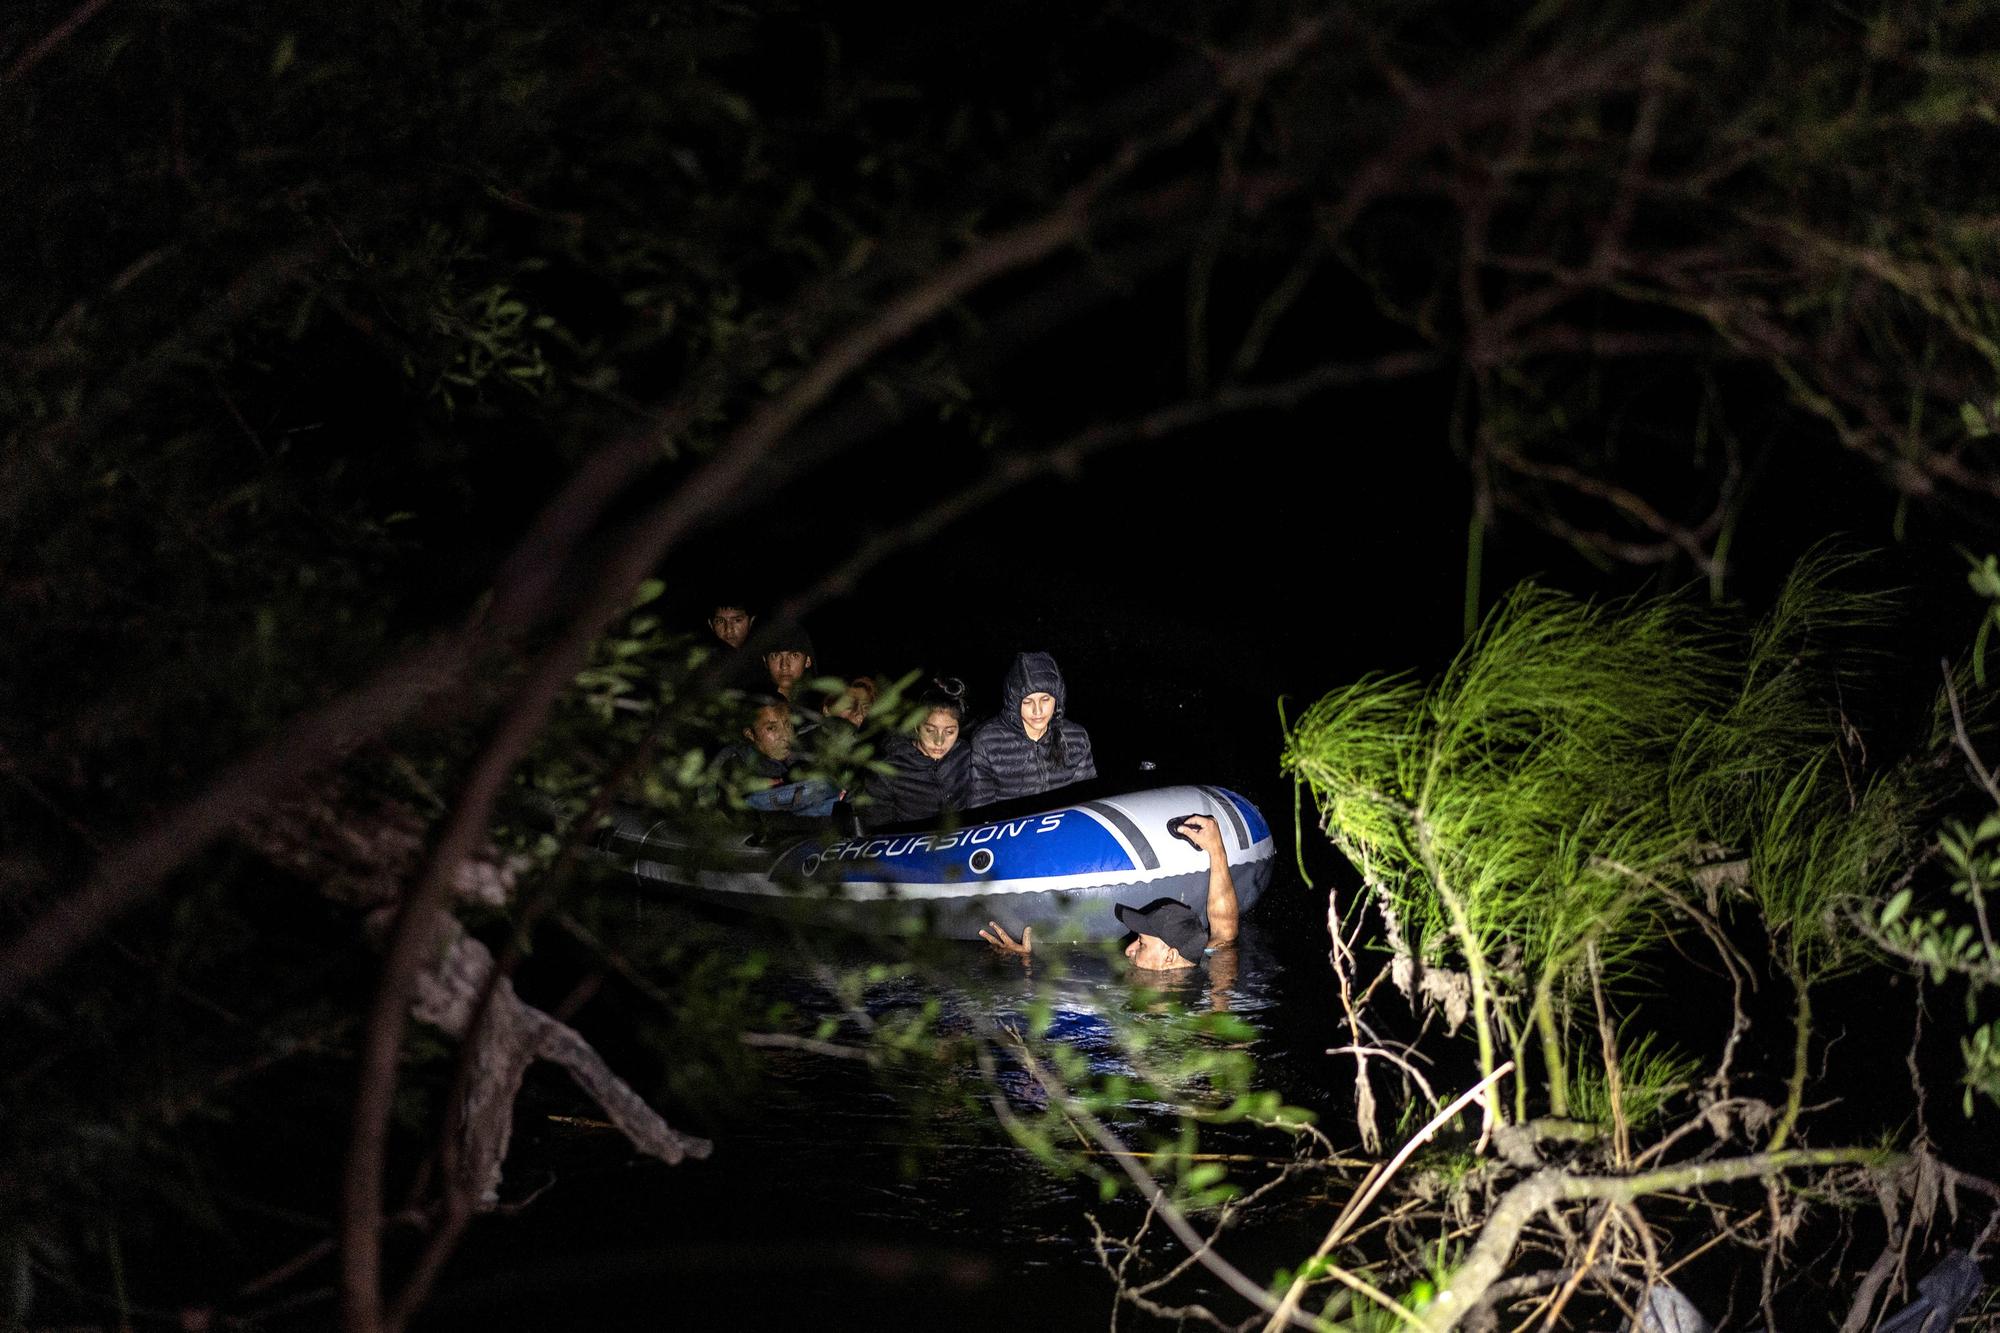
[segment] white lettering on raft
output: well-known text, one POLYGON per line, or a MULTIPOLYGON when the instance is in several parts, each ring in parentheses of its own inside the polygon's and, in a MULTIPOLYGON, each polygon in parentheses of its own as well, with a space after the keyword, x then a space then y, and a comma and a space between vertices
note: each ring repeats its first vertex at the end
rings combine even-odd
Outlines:
POLYGON ((1029 832, 1038 835, 1056 831, 1062 824, 1062 814, 1048 814, 1035 819, 1023 819, 958 831, 941 837, 927 834, 844 841, 831 844, 821 854, 822 860, 888 859, 922 851, 947 851, 960 846, 976 846, 1003 839, 1012 839, 1029 832))

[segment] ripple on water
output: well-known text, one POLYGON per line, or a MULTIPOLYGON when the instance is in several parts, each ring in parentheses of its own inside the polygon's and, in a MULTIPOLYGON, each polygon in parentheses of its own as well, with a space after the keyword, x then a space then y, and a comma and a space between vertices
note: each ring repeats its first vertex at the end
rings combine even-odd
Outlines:
MULTIPOLYGON (((977 1067, 893 1071, 884 1079, 860 1063, 778 1048, 759 1053, 766 1074, 756 1101, 712 1126, 718 1149, 712 1161, 674 1169, 637 1164, 607 1135, 599 1167, 575 1171, 515 1224, 514 1280, 546 1282, 540 1301, 559 1293, 564 1314, 622 1322, 601 1312, 605 1301, 671 1301, 692 1266, 760 1291, 778 1254, 801 1299, 820 1282, 855 1308, 933 1310, 936 1300, 965 1298, 957 1326, 1010 1326, 1032 1308, 1036 1327, 1103 1327, 1111 1288, 1098 1267, 1085 1210, 1095 1211, 1111 1234, 1136 1230, 1145 1209, 1131 1194, 1101 1205, 1094 1179, 1050 1173, 996 1128, 977 1067), (608 1265, 618 1275, 588 1292, 562 1279, 608 1265), (652 1255, 651 1269, 612 1258, 639 1251, 652 1255)), ((1161 999, 1193 1010, 1225 1009, 1250 1023, 1260 1083, 1328 1112, 1352 1076, 1324 1054, 1339 1042, 1337 1001, 1314 925, 1250 920, 1230 963, 1171 978, 1154 994, 1136 988, 1125 960, 1082 947, 1044 953, 1031 971, 973 944, 944 955, 954 973, 893 975, 864 988, 863 1008, 876 1022, 934 1001, 945 1030, 968 1033, 992 1018, 1024 1020, 1042 987, 1054 1011, 1050 1031, 1101 1074, 1130 1072, 1115 1039, 1117 1019, 1165 1022, 1161 999)), ((765 983, 810 1015, 830 1013, 821 964, 775 953, 765 983)), ((1275 1217, 1276 1229, 1261 1244, 1291 1258, 1322 1218, 1297 1227, 1312 1189, 1301 1187, 1294 1202, 1261 1208, 1249 1227, 1275 1217)), ((1172 1124, 1177 1108, 1161 1100, 1134 1099, 1114 1119, 1127 1142, 1172 1124)), ((814 946, 837 969, 883 962, 885 951, 866 940, 814 946)), ((1019 1066, 1001 1058, 1001 1092, 1018 1107, 1034 1109, 1042 1092, 1019 1066)), ((1283 1144, 1244 1129, 1215 1135, 1221 1150, 1283 1156, 1283 1144)), ((1232 1167, 1253 1183, 1268 1167, 1232 1167)))

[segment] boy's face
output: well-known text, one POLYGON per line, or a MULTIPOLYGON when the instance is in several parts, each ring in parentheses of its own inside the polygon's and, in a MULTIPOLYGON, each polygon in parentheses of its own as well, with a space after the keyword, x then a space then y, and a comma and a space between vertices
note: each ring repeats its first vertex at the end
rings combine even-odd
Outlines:
POLYGON ((755 618, 742 608, 727 606, 718 606, 709 619, 710 628, 720 640, 733 649, 740 649, 748 638, 755 618))
POLYGON ((796 650, 766 653, 764 660, 773 683, 780 691, 788 694, 791 688, 811 665, 813 659, 807 654, 796 650))
POLYGON ((874 701, 874 692, 867 687, 851 685, 828 705, 825 711, 828 716, 845 720, 858 728, 864 725, 874 701))
POLYGON ((744 730, 745 737, 761 755, 772 760, 782 762, 789 758, 794 737, 789 708, 771 705, 759 709, 751 726, 744 730))

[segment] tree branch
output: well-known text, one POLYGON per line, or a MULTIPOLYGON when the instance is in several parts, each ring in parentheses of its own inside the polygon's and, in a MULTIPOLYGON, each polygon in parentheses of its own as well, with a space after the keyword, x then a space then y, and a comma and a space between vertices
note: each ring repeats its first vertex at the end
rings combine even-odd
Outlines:
POLYGON ((20 55, 0 77, 0 85, 17 82, 64 43, 108 5, 109 0, 84 0, 66 18, 20 55))
POLYGON ((1902 1159, 1896 1154, 1874 1149, 1795 1150, 1671 1167, 1624 1177, 1577 1177, 1555 1168, 1546 1169, 1513 1187, 1492 1210, 1465 1260, 1420 1314, 1423 1326, 1438 1333, 1448 1330, 1468 1311, 1478 1305, 1489 1286, 1499 1278, 1525 1225, 1537 1214, 1559 1202, 1592 1199, 1625 1204, 1650 1194, 1688 1192, 1705 1186, 1767 1177, 1792 1169, 1845 1165, 1892 1167, 1902 1159))

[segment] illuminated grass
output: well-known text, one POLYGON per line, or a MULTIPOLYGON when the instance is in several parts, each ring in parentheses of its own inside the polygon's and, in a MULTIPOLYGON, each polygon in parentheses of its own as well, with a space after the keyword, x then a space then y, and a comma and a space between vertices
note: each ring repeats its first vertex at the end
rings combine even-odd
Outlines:
MULTIPOLYGON (((1619 1053, 1619 1069, 1623 1116, 1627 1124, 1638 1128, 1657 1116, 1672 1096, 1691 1086, 1700 1068, 1699 1059, 1655 1046, 1653 1033, 1645 1033, 1619 1053)), ((1580 1053, 1570 1074, 1572 1117, 1609 1128, 1614 1122, 1611 1087, 1601 1060, 1580 1053)))
MULTIPOLYGON (((1840 588, 1855 560, 1818 553, 1802 562, 1763 619, 1751 627, 1673 596, 1598 606, 1529 585, 1512 592, 1434 684, 1373 677, 1332 692, 1300 716, 1288 735, 1281 764, 1313 796, 1329 839, 1360 869, 1367 891, 1395 920, 1412 968, 1462 973, 1484 1070, 1539 1047, 1549 1109, 1571 1113, 1572 1009, 1588 993, 1581 969, 1592 952, 1613 991, 1635 984, 1641 959, 1686 922, 1721 874, 1758 918, 1799 998, 1799 1050, 1810 1022, 1806 991, 1854 957, 1851 942, 1832 926, 1835 902, 1866 890, 1908 852, 1925 809, 1924 783, 1913 768, 1867 773, 1849 748, 1837 701, 1863 691, 1878 662, 1864 646, 1890 618, 1894 596, 1840 588)), ((1518 1081, 1515 1115, 1527 1113, 1528 1081, 1518 1081)))

